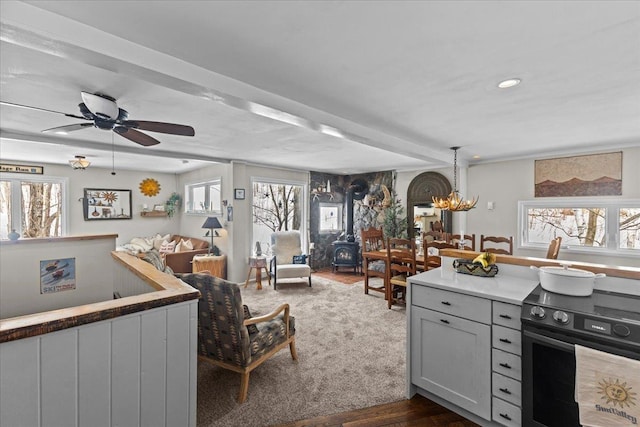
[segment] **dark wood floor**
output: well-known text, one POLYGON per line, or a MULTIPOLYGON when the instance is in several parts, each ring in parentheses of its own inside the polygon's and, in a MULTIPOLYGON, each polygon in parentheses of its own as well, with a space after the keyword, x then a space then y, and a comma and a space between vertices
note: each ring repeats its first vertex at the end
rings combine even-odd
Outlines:
POLYGON ((312 272, 312 276, 318 276, 346 284, 352 284, 364 281, 364 275, 350 271, 343 270, 334 273, 330 267, 328 268, 322 268, 312 272))
POLYGON ((399 427, 404 426, 437 427, 478 427, 476 424, 417 394, 411 399, 342 413, 333 415, 317 417, 312 419, 302 420, 277 426, 278 427, 359 427, 377 427, 390 426, 399 427))

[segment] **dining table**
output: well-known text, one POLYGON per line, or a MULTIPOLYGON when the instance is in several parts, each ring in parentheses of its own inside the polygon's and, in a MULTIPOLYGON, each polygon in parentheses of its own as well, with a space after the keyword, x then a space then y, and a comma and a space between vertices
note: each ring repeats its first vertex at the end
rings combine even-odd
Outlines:
MULTIPOLYGON (((390 264, 390 260, 387 249, 380 249, 382 250, 366 251, 362 252, 362 256, 364 263, 364 268, 366 269, 369 262, 379 260, 384 261, 385 265, 385 272, 386 272, 384 280, 385 296, 385 300, 389 300, 391 297, 391 288, 389 284, 390 277, 389 276, 390 264)), ((416 254, 416 264, 423 266, 425 265, 425 256, 421 254, 416 254)), ((393 257, 394 250, 391 250, 391 257, 393 257)))

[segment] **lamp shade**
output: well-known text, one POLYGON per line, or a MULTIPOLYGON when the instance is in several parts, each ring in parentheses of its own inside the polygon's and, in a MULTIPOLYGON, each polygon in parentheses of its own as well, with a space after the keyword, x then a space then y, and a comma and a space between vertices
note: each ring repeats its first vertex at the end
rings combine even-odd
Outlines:
POLYGON ((202 226, 202 228, 209 229, 218 229, 223 228, 217 217, 208 217, 205 222, 202 226))

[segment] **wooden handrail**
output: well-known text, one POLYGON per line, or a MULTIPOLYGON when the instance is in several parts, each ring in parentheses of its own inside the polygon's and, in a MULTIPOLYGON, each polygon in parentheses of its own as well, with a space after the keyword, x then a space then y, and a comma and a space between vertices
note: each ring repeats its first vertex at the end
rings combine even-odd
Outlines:
POLYGON ((115 251, 111 253, 114 260, 127 268, 131 273, 136 275, 157 291, 122 298, 27 315, 0 320, 0 343, 39 335, 121 316, 128 314, 199 298, 201 293, 173 276, 161 272, 150 264, 127 253, 115 251))
MULTIPOLYGON (((640 280, 640 268, 634 267, 614 266, 566 260, 552 260, 544 258, 524 257, 496 254, 496 263, 526 266, 560 266, 569 264, 573 267, 590 271, 594 273, 603 273, 611 277, 616 277, 640 280)), ((440 251, 440 255, 454 258, 473 259, 482 252, 474 251, 465 251, 453 249, 444 249, 440 251)))

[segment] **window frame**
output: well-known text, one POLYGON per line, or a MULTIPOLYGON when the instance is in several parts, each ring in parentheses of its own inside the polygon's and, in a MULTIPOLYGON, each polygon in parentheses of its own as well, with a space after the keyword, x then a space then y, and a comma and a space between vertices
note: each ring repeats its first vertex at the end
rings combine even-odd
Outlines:
POLYGON ((634 249, 619 248, 620 240, 619 220, 621 208, 640 208, 640 199, 611 200, 589 197, 577 197, 575 198, 560 198, 554 199, 518 201, 518 247, 524 249, 548 249, 548 243, 534 243, 528 241, 528 209, 533 208, 607 208, 605 223, 605 245, 601 247, 578 246, 562 244, 562 251, 587 254, 598 254, 610 256, 640 257, 640 250, 634 249))
POLYGON ((185 184, 184 189, 184 197, 185 201, 184 206, 184 213, 188 215, 201 216, 222 216, 222 177, 218 176, 208 180, 185 184), (194 189, 202 187, 204 188, 205 198, 206 203, 210 193, 210 187, 215 186, 216 184, 219 188, 220 198, 220 204, 211 210, 189 210, 189 200, 193 200, 193 193, 194 189))
POLYGON ((62 203, 61 210, 61 225, 60 236, 67 236, 71 219, 71 213, 69 207, 69 178, 49 175, 38 175, 9 173, 3 172, 0 176, 0 181, 9 181, 11 186, 11 218, 19 218, 18 224, 9 224, 22 236, 23 232, 22 227, 22 182, 42 182, 55 183, 61 185, 61 190, 62 194, 61 199, 62 203))
MULTIPOLYGON (((250 179, 251 190, 255 182, 259 183, 279 185, 287 185, 298 186, 302 188, 302 192, 301 197, 302 201, 301 206, 301 227, 300 225, 301 242, 304 253, 308 247, 309 221, 309 182, 292 179, 287 179, 259 176, 251 176, 250 179)), ((250 207, 253 206, 253 190, 245 192, 250 207)), ((250 243, 255 241, 253 230, 253 226, 251 226, 249 235, 250 243)), ((253 209, 251 207, 250 221, 253 223, 253 209)))
POLYGON ((318 234, 335 234, 344 231, 343 216, 343 204, 339 203, 327 202, 319 202, 318 208, 320 212, 319 216, 320 216, 318 223, 318 234), (337 225, 336 229, 322 229, 322 212, 323 208, 337 208, 337 225))

